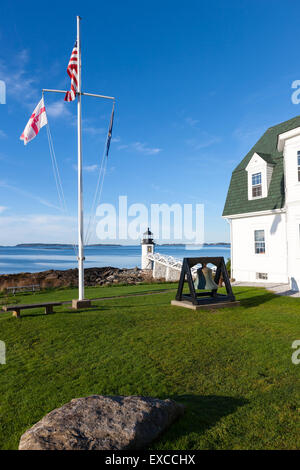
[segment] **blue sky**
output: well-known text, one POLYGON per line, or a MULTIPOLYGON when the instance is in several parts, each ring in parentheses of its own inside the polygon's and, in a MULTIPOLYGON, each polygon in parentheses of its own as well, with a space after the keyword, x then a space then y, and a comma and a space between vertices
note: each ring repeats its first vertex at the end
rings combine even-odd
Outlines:
MULTIPOLYGON (((24 2, 2 2, 0 25, 0 79, 7 83, 7 104, 0 107, 0 245, 35 241, 52 242, 72 242, 75 236, 77 195, 75 103, 64 103, 62 95, 46 95, 46 105, 69 212, 66 218, 57 208, 58 203, 49 154, 46 130, 25 147, 19 137, 44 88, 69 89, 70 83, 66 68, 76 35, 76 13, 82 16, 83 91, 107 94, 117 97, 116 119, 102 201, 117 205, 119 195, 127 195, 129 204, 139 202, 148 206, 152 203, 203 203, 205 207, 205 239, 212 242, 230 239, 228 226, 221 216, 232 170, 264 131, 268 127, 299 114, 300 108, 291 102, 292 82, 300 78, 299 27, 300 3, 295 1, 262 0, 214 1, 189 0, 185 2, 174 0, 86 2, 53 2, 28 7, 24 2)), ((97 179, 97 167, 101 159, 112 103, 85 97, 83 105, 83 126, 85 205, 88 214, 97 179)))

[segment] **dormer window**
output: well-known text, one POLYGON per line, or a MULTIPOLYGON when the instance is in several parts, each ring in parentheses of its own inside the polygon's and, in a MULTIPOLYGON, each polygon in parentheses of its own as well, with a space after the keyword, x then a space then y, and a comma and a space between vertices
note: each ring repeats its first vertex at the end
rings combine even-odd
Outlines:
POLYGON ((253 200, 268 197, 269 187, 271 183, 274 164, 272 160, 270 155, 262 153, 258 154, 256 151, 252 156, 246 168, 248 184, 248 200, 253 200))
POLYGON ((297 151, 297 158, 298 174, 298 182, 300 182, 300 151, 297 151))
POLYGON ((261 172, 259 173, 252 174, 252 197, 254 198, 261 197, 262 195, 262 177, 261 172))

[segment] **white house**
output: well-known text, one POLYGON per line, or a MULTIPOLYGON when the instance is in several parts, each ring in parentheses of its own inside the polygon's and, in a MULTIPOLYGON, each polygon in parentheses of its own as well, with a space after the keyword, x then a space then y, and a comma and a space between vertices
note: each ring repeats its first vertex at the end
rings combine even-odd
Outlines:
POLYGON ((233 172, 223 213, 223 217, 229 221, 231 234, 231 276, 237 281, 252 282, 289 283, 292 289, 298 291, 300 286, 300 116, 269 128, 240 163, 233 172))

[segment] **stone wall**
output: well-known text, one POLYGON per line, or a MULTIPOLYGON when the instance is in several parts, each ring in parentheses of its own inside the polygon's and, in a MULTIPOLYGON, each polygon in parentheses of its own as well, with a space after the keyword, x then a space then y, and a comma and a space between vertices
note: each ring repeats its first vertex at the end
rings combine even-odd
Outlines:
POLYGON ((158 279, 165 278, 166 276, 166 270, 167 270, 166 266, 165 266, 160 263, 154 262, 153 265, 153 277, 154 279, 158 279))
POLYGON ((155 261, 154 263, 153 274, 153 278, 156 279, 160 279, 164 278, 167 282, 178 281, 180 276, 180 272, 178 269, 174 269, 168 266, 168 267, 160 263, 155 261))
MULTIPOLYGON (((32 285, 39 285, 41 289, 47 288, 66 287, 78 287, 78 269, 70 269, 68 270, 50 270, 37 273, 24 273, 0 275, 0 291, 4 290, 8 287, 24 287, 32 285)), ((142 270, 138 268, 128 269, 120 269, 112 267, 105 267, 101 268, 85 268, 85 286, 96 286, 118 284, 134 284, 144 282, 153 282, 152 270, 142 270)))
POLYGON ((181 271, 180 271, 177 269, 171 269, 173 268, 168 267, 166 273, 166 281, 173 282, 173 281, 177 281, 179 280, 181 271))

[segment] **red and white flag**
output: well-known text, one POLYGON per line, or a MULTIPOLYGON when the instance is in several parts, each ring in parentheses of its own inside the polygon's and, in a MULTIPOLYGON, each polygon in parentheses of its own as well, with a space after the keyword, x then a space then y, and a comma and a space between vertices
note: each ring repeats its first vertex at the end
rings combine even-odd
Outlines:
POLYGON ((44 103, 44 99, 42 98, 36 107, 31 116, 20 138, 20 139, 24 141, 24 146, 29 142, 37 135, 39 131, 43 126, 47 124, 47 118, 46 111, 44 103))
POLYGON ((71 79, 71 90, 66 93, 64 100, 69 102, 75 100, 77 91, 78 83, 78 54, 77 41, 76 41, 73 49, 71 55, 69 63, 67 68, 67 72, 69 76, 71 79))

